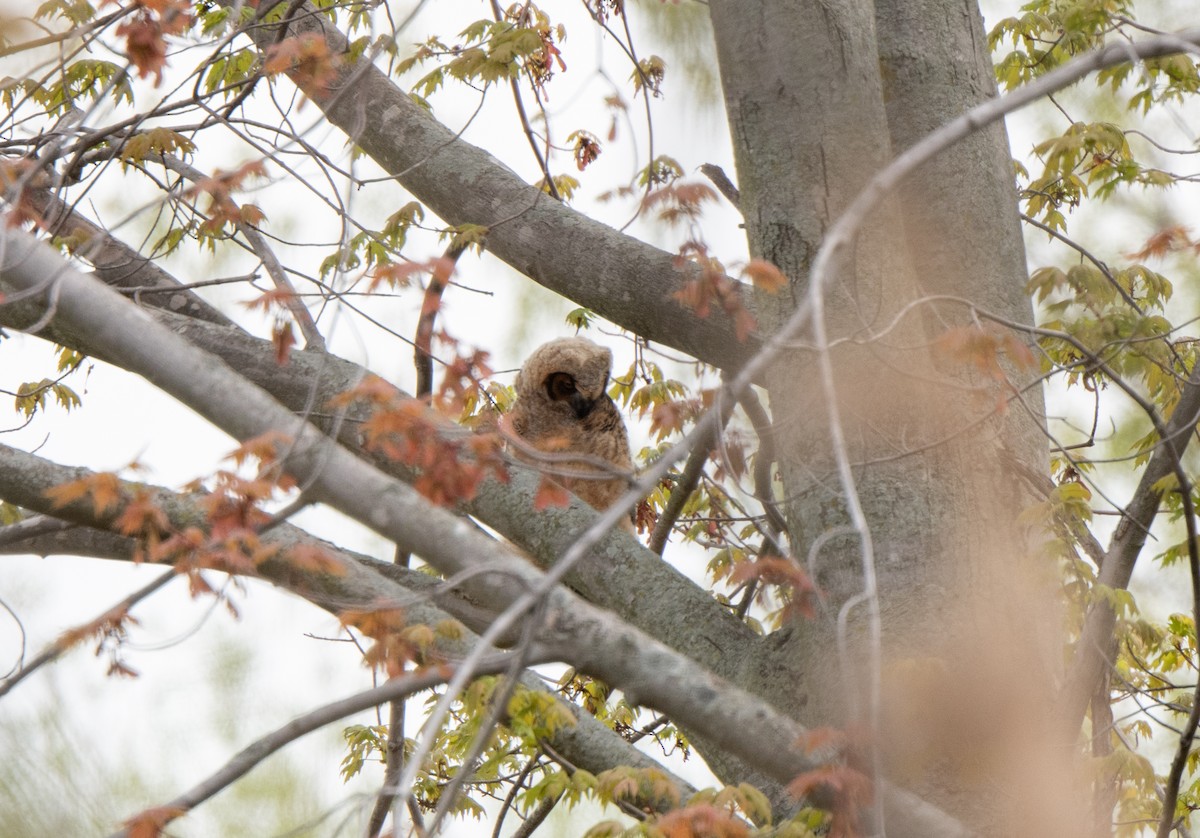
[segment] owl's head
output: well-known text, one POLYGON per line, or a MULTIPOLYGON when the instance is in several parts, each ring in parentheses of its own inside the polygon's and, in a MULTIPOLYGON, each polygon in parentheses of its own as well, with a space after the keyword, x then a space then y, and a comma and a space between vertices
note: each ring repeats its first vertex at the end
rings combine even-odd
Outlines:
POLYGON ((572 337, 552 340, 535 350, 524 363, 516 379, 516 388, 518 399, 549 405, 553 411, 573 414, 576 419, 583 419, 604 398, 612 364, 611 351, 585 338, 572 337))

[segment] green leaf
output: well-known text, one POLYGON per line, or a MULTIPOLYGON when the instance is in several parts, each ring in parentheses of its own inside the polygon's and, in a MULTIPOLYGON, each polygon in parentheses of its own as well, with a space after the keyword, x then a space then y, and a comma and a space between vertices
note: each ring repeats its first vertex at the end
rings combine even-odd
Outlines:
POLYGON ((566 322, 578 331, 590 328, 596 316, 594 312, 589 309, 583 307, 574 309, 567 314, 565 318, 566 322))

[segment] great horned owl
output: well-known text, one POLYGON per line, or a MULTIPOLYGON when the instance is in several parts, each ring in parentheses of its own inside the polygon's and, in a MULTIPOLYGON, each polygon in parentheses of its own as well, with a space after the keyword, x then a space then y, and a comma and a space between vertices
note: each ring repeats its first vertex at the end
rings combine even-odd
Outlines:
MULTIPOLYGON (((540 451, 558 454, 577 454, 604 460, 627 474, 633 470, 627 433, 618 409, 606 392, 612 364, 611 352, 584 337, 554 339, 535 350, 524 363, 516 379, 517 400, 511 414, 511 426, 515 434, 540 451)), ((626 485, 621 478, 599 479, 556 475, 555 479, 594 508, 605 509, 617 500, 626 485)), ((557 462, 551 465, 564 471, 604 473, 603 469, 581 460, 557 462)))

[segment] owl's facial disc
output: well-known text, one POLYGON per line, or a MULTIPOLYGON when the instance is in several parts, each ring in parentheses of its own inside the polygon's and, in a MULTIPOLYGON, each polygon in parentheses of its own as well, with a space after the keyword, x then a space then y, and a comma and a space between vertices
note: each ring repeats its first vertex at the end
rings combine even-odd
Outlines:
POLYGON ((595 405, 595 400, 589 399, 578 391, 574 377, 567 373, 561 372, 550 373, 546 380, 545 384, 548 396, 553 401, 564 401, 568 403, 578 419, 583 419, 591 412, 595 405))

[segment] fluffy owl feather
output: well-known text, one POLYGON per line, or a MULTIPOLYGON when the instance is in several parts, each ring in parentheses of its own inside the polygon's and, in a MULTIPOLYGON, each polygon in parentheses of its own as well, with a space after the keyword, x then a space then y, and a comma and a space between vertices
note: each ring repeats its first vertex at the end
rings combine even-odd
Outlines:
MULTIPOLYGON (((553 340, 536 349, 524 363, 516 379, 517 400, 511 414, 511 427, 516 434, 532 446, 542 451, 563 454, 578 454, 602 459, 629 473, 633 468, 626 429, 618 409, 606 392, 612 365, 611 351, 584 338, 574 337, 553 340)), ((556 475, 556 480, 594 508, 605 509, 619 497, 625 487, 623 479, 591 479, 556 475)), ((561 463, 563 468, 576 472, 602 472, 599 468, 581 461, 561 463)))

